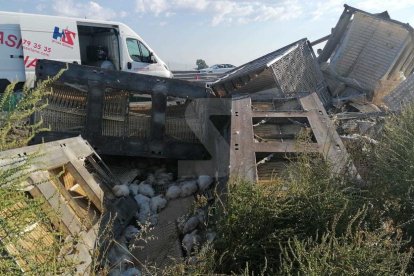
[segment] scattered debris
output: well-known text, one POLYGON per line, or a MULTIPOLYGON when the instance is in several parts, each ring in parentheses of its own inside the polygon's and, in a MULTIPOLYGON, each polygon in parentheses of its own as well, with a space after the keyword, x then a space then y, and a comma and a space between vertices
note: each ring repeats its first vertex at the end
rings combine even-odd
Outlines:
MULTIPOLYGON (((45 153, 39 157, 46 167, 32 174, 28 191, 35 197, 44 197, 52 209, 63 208, 64 212, 59 222, 68 238, 82 233, 85 241, 77 244, 74 258, 81 258, 97 246, 102 254, 101 262, 110 264, 110 275, 141 275, 149 264, 161 269, 177 259, 195 263, 194 250, 206 242, 212 242, 217 235, 208 228, 208 204, 194 207, 195 196, 214 200, 219 185, 223 191, 229 176, 240 177, 256 182, 271 181, 285 170, 287 163, 304 153, 313 153, 329 161, 333 166, 333 173, 345 171, 360 179, 344 144, 362 140, 373 145, 377 144, 376 136, 381 132, 383 118, 388 110, 397 111, 414 100, 414 43, 413 30, 410 26, 391 19, 387 13, 373 14, 345 5, 344 11, 331 34, 312 43, 304 39, 300 40, 229 71, 210 82, 194 82, 99 69, 70 63, 68 69, 53 86, 53 92, 47 99, 49 104, 34 120, 51 127, 52 131, 40 134, 33 142, 40 143, 42 139, 59 141, 14 150, 0 153, 0 157, 24 161, 25 154, 41 149, 45 153), (128 166, 114 165, 112 173, 93 149, 108 155, 179 160, 176 171, 171 171, 165 166, 149 162, 132 162, 128 166), (107 223, 111 214, 117 214, 110 240, 101 240, 98 234, 107 223), (91 212, 102 217, 99 223, 95 220, 87 227, 76 219, 89 216, 91 212), (218 107, 197 99, 226 97, 218 107), (316 58, 312 47, 323 41, 328 41, 316 58), (87 200, 94 208, 86 209, 72 193, 87 200), (111 248, 105 257, 101 249, 105 246, 111 248), (215 115, 221 116, 218 124, 210 118, 215 115), (63 140, 59 139, 82 135, 88 142, 79 137, 63 140), (298 141, 302 134, 308 138, 307 142, 298 141), (140 97, 140 102, 131 102, 132 97, 140 97), (52 174, 57 180, 49 180, 52 174)), ((37 78, 41 80, 54 75, 67 64, 48 60, 39 60, 36 69, 37 78)), ((78 268, 78 272, 87 272, 92 261, 89 257, 78 268)), ((33 225, 28 228, 43 233, 42 225, 33 225)), ((18 255, 17 249, 5 246, 10 254, 18 255)), ((19 265, 24 269, 25 263, 17 258, 19 265)))

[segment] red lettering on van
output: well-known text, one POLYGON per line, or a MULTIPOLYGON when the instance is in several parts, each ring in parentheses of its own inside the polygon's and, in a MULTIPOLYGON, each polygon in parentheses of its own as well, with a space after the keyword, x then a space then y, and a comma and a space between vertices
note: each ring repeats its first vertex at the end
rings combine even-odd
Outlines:
POLYGON ((17 44, 16 49, 20 48, 22 44, 22 39, 20 39, 17 44))
POLYGON ((25 56, 24 60, 24 64, 26 68, 35 67, 36 67, 36 65, 38 60, 39 59, 35 58, 30 61, 30 57, 29 56, 25 56))
POLYGON ((17 40, 17 37, 15 35, 11 34, 10 33, 7 37, 7 39, 5 43, 7 46, 11 47, 15 47, 17 43, 16 44, 17 40))
POLYGON ((9 47, 14 47, 17 49, 21 47, 22 43, 22 39, 17 36, 13 34, 8 34, 8 35, 3 32, 0 32, 0 45, 2 45, 4 44, 9 47))
POLYGON ((70 45, 74 45, 74 40, 76 36, 76 33, 68 30, 66 28, 64 31, 65 34, 63 38, 62 37, 62 42, 66 43, 70 45))

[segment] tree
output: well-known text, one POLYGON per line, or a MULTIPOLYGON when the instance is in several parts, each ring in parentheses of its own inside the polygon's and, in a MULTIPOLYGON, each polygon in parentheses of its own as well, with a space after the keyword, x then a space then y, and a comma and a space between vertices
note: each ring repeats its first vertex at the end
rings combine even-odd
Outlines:
POLYGON ((203 69, 208 67, 208 66, 204 60, 202 59, 197 59, 196 64, 197 66, 197 70, 203 69))

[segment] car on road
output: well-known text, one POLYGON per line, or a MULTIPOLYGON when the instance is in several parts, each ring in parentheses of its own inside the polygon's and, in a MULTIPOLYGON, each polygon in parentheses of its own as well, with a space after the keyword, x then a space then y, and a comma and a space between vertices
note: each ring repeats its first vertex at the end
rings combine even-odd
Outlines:
POLYGON ((212 66, 204 69, 199 70, 201 74, 202 73, 207 74, 209 73, 216 74, 224 73, 231 70, 235 68, 236 66, 229 64, 216 64, 212 66))

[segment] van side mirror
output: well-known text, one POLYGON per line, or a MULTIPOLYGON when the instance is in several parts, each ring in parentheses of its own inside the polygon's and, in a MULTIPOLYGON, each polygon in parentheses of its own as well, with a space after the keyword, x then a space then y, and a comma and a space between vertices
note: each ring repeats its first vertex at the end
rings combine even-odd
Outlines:
POLYGON ((151 63, 157 63, 157 61, 153 53, 154 52, 150 52, 149 58, 151 63))
POLYGON ((132 67, 132 63, 131 62, 127 62, 127 69, 131 69, 132 67))

